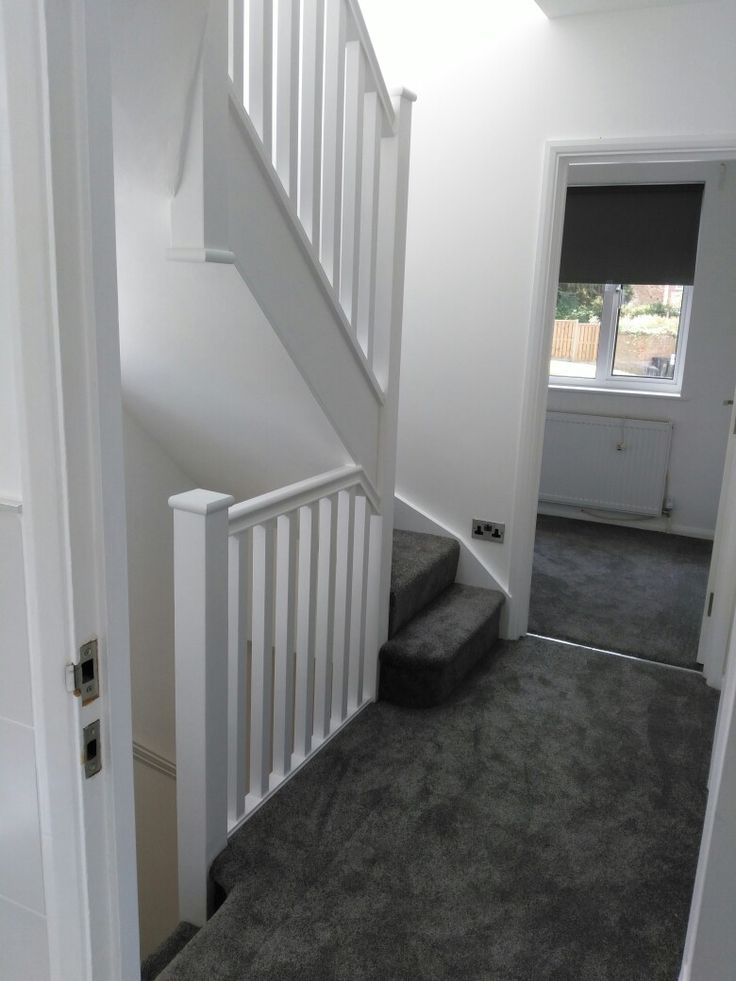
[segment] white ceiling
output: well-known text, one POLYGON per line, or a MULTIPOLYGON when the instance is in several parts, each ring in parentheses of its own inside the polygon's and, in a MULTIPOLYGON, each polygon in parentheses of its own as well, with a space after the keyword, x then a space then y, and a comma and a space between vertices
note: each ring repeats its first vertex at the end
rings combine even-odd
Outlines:
POLYGON ((594 13, 645 7, 666 6, 692 2, 709 2, 709 0, 534 0, 537 4, 549 18, 554 18, 577 14, 594 13))

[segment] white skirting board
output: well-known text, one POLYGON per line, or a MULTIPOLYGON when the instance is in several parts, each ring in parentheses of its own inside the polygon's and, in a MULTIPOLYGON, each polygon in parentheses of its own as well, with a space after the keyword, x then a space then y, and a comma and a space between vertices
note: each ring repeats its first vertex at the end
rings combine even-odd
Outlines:
POLYGON ((633 514, 661 516, 666 487, 673 423, 662 420, 649 420, 549 411, 547 415, 539 497, 544 502, 633 514))
POLYGON ((623 527, 628 527, 712 541, 714 537, 714 529, 684 525, 674 521, 669 516, 633 516, 622 513, 601 511, 585 508, 539 502, 538 514, 550 516, 562 517, 594 523, 613 524, 623 527))

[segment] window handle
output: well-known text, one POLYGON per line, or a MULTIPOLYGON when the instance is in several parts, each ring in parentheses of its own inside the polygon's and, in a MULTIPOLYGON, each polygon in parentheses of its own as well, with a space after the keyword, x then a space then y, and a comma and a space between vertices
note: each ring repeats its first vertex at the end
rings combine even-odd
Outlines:
POLYGON ((728 399, 723 401, 723 405, 726 406, 731 406, 735 403, 733 399, 728 399))

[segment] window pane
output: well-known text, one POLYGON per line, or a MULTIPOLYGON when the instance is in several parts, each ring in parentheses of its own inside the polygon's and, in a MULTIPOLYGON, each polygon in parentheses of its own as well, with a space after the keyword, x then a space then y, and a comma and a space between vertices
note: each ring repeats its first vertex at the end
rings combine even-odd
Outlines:
POLYGON ((613 370, 614 376, 624 376, 673 379, 681 320, 683 285, 626 285, 622 288, 622 303, 620 307, 616 331, 613 370))
POLYGON ((561 284, 558 288, 557 302, 550 367, 550 375, 579 378, 595 378, 600 334, 600 319, 603 308, 604 284, 561 284))

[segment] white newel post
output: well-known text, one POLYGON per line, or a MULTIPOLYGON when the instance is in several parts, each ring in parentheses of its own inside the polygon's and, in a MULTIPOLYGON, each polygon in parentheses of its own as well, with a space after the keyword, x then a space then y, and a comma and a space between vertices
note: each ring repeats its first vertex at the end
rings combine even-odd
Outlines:
POLYGON ((234 498, 200 489, 170 497, 169 504, 174 513, 176 742, 179 903, 179 918, 202 927, 209 913, 209 866, 227 842, 227 725, 228 539, 228 509, 234 498))
POLYGON ((377 487, 382 504, 382 520, 373 522, 372 534, 381 533, 380 563, 373 562, 372 576, 379 576, 376 598, 371 600, 378 606, 377 641, 374 652, 366 650, 366 670, 374 675, 366 679, 368 690, 372 688, 377 694, 377 651, 387 638, 392 549, 394 497, 395 491, 400 361, 404 292, 412 107, 417 96, 403 88, 392 94, 397 123, 395 139, 383 141, 379 202, 376 307, 375 361, 378 376, 385 378, 385 403, 381 417, 379 468, 377 487))

